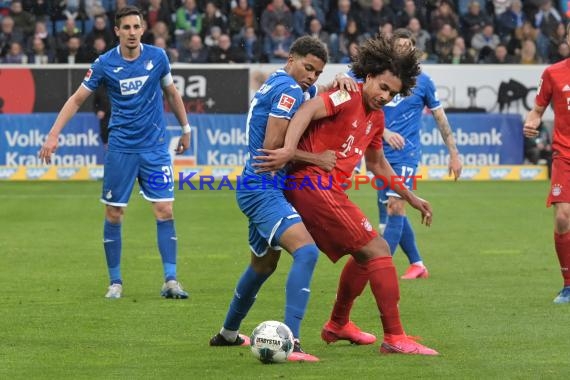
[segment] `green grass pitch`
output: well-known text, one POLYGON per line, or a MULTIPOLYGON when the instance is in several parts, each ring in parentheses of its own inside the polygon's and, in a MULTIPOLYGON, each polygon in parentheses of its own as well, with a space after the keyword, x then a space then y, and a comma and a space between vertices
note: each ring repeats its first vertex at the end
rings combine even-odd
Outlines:
MULTIPOLYGON (((420 182, 418 194, 431 201, 435 214, 432 228, 420 226, 418 213, 410 211, 422 253, 432 275, 428 280, 401 281, 401 315, 408 334, 423 336, 423 343, 440 351, 440 357, 422 357, 378 354, 378 345, 354 346, 341 342, 328 346, 320 340, 320 329, 330 312, 342 263, 334 265, 322 254, 313 279, 311 299, 302 329, 303 348, 321 358, 319 363, 264 365, 254 359, 247 348, 209 348, 208 339, 220 329, 235 283, 249 260, 246 219, 237 208, 232 191, 178 191, 175 206, 176 226, 179 239, 179 278, 192 297, 185 301, 161 299, 162 270, 155 240, 155 226, 149 204, 135 193, 126 212, 123 234, 124 299, 104 300, 107 278, 102 245, 103 206, 98 202, 101 183, 77 183, 1 182, 0 187, 0 379, 95 379, 255 379, 410 379, 530 379, 567 378, 570 368, 570 305, 553 305, 552 300, 562 285, 552 241, 552 211, 545 208, 547 182, 420 182)), ((284 253, 278 270, 265 285, 241 330, 248 335, 260 321, 283 318, 284 284, 291 259, 284 253)), ((360 327, 381 336, 378 313, 368 288, 357 302, 351 317, 360 327)), ((369 188, 349 193, 377 225, 377 218, 373 190, 369 188)), ((394 259, 400 275, 407 266, 403 253, 398 252, 394 259)))

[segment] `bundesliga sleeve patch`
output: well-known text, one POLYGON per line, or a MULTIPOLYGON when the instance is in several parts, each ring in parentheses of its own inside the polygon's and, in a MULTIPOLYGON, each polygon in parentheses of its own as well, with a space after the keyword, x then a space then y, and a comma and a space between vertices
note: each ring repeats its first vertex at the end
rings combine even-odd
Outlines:
POLYGON ((329 96, 334 106, 337 106, 350 100, 351 98, 350 94, 347 91, 343 90, 338 90, 329 95, 329 96))
POLYGON ((88 70, 85 75, 84 80, 85 81, 89 81, 90 78, 92 74, 92 69, 88 69, 88 70))
POLYGON ((277 108, 284 111, 289 112, 290 112, 292 108, 296 101, 296 99, 286 94, 282 94, 279 101, 277 108))

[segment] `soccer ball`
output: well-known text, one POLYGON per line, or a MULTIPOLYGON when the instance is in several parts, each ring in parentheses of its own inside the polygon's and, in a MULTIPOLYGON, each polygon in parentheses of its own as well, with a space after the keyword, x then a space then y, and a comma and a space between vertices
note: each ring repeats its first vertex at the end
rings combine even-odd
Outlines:
POLYGON ((259 324, 252 333, 251 338, 251 350, 254 356, 262 362, 266 364, 271 363, 279 363, 286 362, 288 357, 293 350, 294 338, 292 333, 288 326, 283 323, 276 321, 266 321, 259 324))

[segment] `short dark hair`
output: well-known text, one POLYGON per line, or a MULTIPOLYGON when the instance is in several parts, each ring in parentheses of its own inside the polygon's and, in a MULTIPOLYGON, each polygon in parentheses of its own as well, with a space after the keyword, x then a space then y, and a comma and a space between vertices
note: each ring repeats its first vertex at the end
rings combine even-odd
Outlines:
POLYGON ((396 51, 391 40, 381 34, 375 38, 371 38, 364 41, 359 47, 358 53, 351 67, 356 77, 365 79, 369 75, 376 76, 389 71, 400 79, 402 83, 402 88, 400 92, 403 96, 408 96, 416 83, 416 77, 420 74, 419 55, 415 49, 410 49, 407 51, 396 51))
POLYGON ((141 11, 138 7, 128 5, 118 10, 115 16, 115 24, 117 27, 120 26, 120 22, 123 17, 131 15, 136 15, 140 17, 142 22, 142 20, 143 16, 141 11))
POLYGON ((303 57, 307 56, 309 54, 313 55, 320 59, 326 64, 328 60, 328 54, 327 50, 325 46, 319 39, 309 36, 302 36, 295 40, 290 49, 289 53, 292 55, 297 55, 303 57))

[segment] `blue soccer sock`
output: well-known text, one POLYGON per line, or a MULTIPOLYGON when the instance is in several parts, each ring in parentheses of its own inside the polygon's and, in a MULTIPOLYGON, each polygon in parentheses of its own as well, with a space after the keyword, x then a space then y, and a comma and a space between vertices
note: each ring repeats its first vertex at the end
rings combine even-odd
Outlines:
POLYGON ((397 247, 401 239, 404 221, 405 216, 401 215, 390 215, 383 235, 389 246, 391 254, 394 255, 397 247))
POLYGON ((238 331, 242 321, 244 319, 254 303, 258 292, 262 285, 272 273, 262 274, 255 272, 251 266, 249 266, 242 275, 237 284, 223 327, 227 330, 234 331, 238 331))
POLYGON ((380 225, 386 225, 387 223, 388 216, 387 207, 386 203, 379 199, 378 202, 379 222, 380 225))
POLYGON ((176 269, 177 247, 177 239, 174 224, 174 220, 157 220, 157 239, 159 251, 162 259, 165 281, 176 280, 176 269))
POLYGON ((415 238, 415 234, 411 225, 407 217, 404 216, 402 233, 400 242, 400 246, 408 258, 410 264, 417 263, 422 261, 422 259, 417 246, 415 238))
POLYGON ((309 299, 310 293, 310 284, 313 272, 316 265, 319 253, 317 246, 313 243, 302 247, 292 253, 293 258, 293 262, 290 269, 286 285, 286 292, 285 323, 291 330, 294 337, 298 339, 300 336, 300 325, 305 313, 309 299))
POLYGON ((122 284, 120 266, 122 246, 121 231, 121 223, 117 224, 114 224, 105 219, 103 232, 104 242, 104 247, 110 282, 110 284, 122 284))

